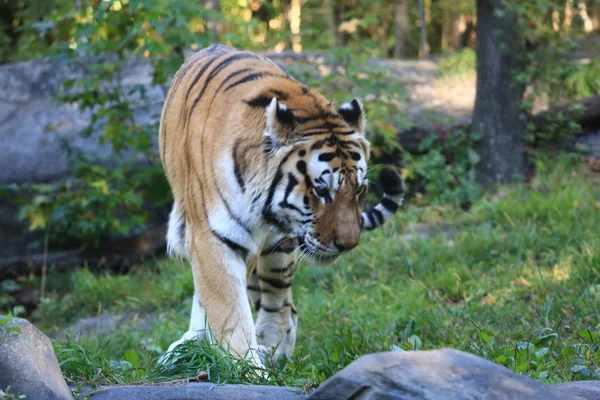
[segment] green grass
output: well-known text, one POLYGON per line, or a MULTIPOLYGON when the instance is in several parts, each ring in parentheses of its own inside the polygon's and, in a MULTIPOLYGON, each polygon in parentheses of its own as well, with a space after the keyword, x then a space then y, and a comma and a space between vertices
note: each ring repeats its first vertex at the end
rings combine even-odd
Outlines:
POLYGON ((459 79, 475 75, 476 65, 476 59, 475 50, 466 47, 464 50, 447 54, 441 57, 438 64, 438 78, 445 80, 459 79))
POLYGON ((538 176, 527 185, 501 189, 498 193, 476 202, 468 213, 452 207, 407 207, 387 228, 365 235, 359 248, 330 267, 300 266, 294 284, 294 297, 300 316, 297 347, 291 361, 272 372, 268 382, 246 364, 203 342, 189 342, 181 348, 182 356, 172 367, 157 366, 155 360, 186 328, 192 293, 191 272, 185 263, 163 260, 140 265, 129 275, 94 274, 84 269, 55 277, 48 283, 58 289, 37 310, 32 321, 52 335, 70 321, 102 311, 129 313, 132 323, 111 333, 54 343, 64 372, 71 382, 87 384, 161 382, 198 376, 211 381, 295 385, 312 389, 362 354, 378 351, 428 349, 451 347, 477 354, 543 382, 553 383, 584 379, 599 379, 600 363, 600 178, 588 172, 583 164, 572 158, 567 157, 538 164, 538 176), (424 239, 405 237, 405 230, 418 223, 441 227, 460 226, 458 231, 435 234, 424 239), (141 329, 134 320, 151 312, 153 317, 150 329, 141 329))

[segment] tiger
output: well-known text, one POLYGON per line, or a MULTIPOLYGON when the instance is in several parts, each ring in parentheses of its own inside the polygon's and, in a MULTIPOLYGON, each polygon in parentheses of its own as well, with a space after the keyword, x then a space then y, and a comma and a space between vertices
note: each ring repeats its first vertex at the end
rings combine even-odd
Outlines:
POLYGON ((179 344, 187 340, 204 338, 223 345, 237 358, 245 358, 261 369, 270 360, 290 357, 295 345, 298 319, 291 288, 298 257, 306 258, 317 264, 327 265, 358 245, 362 231, 374 229, 392 218, 403 202, 404 183, 397 171, 388 167, 381 170, 380 179, 385 194, 373 209, 363 211, 368 188, 367 164, 371 147, 365 136, 366 118, 362 103, 356 99, 337 108, 333 102, 294 79, 268 58, 222 45, 214 45, 196 53, 185 62, 174 77, 164 103, 159 129, 160 157, 174 200, 167 227, 167 250, 170 255, 188 259, 192 269, 194 291, 189 328, 180 339, 170 345, 160 361, 167 362, 179 344), (258 314, 254 323, 251 302, 258 314))

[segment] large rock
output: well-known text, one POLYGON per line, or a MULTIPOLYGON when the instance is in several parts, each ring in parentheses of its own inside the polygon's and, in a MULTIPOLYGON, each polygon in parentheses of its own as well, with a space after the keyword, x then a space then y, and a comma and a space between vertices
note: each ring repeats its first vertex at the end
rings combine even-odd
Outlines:
MULTIPOLYGON (((40 331, 26 320, 15 318, 9 322, 9 327, 20 327, 20 332, 8 333, 6 329, 0 328, 0 390, 6 391, 10 385, 10 392, 16 396, 25 395, 28 400, 55 400, 74 399, 63 377, 50 340, 40 331)), ((0 316, 0 320, 4 320, 4 316, 0 316)))
MULTIPOLYGON (((109 160, 113 156, 111 148, 100 144, 96 135, 84 139, 78 132, 90 125, 91 111, 82 111, 77 104, 66 105, 55 102, 54 97, 65 80, 86 75, 85 69, 62 63, 54 63, 43 59, 0 66, 0 185, 12 183, 34 183, 52 181, 67 175, 70 169, 68 152, 62 143, 66 140, 72 148, 80 150, 86 155, 109 160)), ((146 88, 148 98, 143 106, 136 115, 136 123, 143 124, 155 122, 161 110, 164 97, 164 89, 151 85, 152 69, 148 63, 132 58, 127 63, 123 72, 124 93, 138 84, 146 88)))
POLYGON ((211 383, 189 383, 184 385, 129 386, 118 386, 101 388, 91 393, 90 400, 120 400, 143 399, 178 400, 192 400, 196 399, 209 400, 301 400, 307 397, 300 392, 283 387, 271 386, 237 385, 218 385, 211 383))
POLYGON ((580 391, 541 384, 525 376, 517 374, 508 369, 476 356, 456 350, 443 349, 431 351, 397 352, 375 353, 361 357, 321 385, 308 399, 314 400, 369 399, 428 400, 470 400, 481 399, 492 400, 517 399, 540 400, 585 400, 593 388, 579 387, 580 391))
POLYGON ((574 382, 554 385, 554 389, 559 395, 563 399, 569 399, 573 396, 578 396, 581 398, 588 400, 600 400, 600 381, 580 381, 574 382))

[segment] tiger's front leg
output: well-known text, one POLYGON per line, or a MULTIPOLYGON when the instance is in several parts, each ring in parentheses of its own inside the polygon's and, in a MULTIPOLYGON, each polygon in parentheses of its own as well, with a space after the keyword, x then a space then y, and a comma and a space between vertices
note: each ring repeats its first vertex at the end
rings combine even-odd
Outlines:
POLYGON ((249 358, 252 363, 257 366, 262 366, 258 353, 258 347, 254 324, 246 290, 246 283, 247 268, 243 253, 239 249, 210 232, 205 231, 207 235, 199 235, 193 239, 189 250, 194 279, 195 291, 199 296, 200 304, 205 310, 211 336, 235 355, 249 358))
POLYGON ((275 362, 283 355, 290 357, 293 351, 295 343, 298 318, 296 310, 293 303, 291 286, 295 270, 296 254, 296 248, 297 244, 295 240, 278 238, 274 243, 268 244, 262 252, 255 272, 248 287, 249 295, 253 302, 258 314, 256 321, 256 330, 257 342, 260 348, 272 357, 271 361, 275 362))

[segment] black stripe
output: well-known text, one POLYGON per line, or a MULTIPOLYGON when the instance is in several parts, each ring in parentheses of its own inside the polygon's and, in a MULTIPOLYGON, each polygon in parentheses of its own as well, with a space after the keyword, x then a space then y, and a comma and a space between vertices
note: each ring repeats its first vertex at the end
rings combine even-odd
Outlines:
POLYGON ((269 189, 268 196, 263 209, 262 213, 264 218, 267 222, 272 224, 283 231, 287 230, 285 226, 277 217, 271 210, 271 205, 274 195, 277 186, 283 178, 283 174, 281 168, 295 150, 292 150, 288 153, 287 153, 278 166, 276 174, 271 185, 269 189))
POLYGON ((357 161, 361 160, 362 157, 361 157, 360 153, 355 152, 351 151, 348 152, 348 153, 352 159, 352 160, 357 161))
POLYGON ((238 183, 241 189, 242 193, 246 192, 245 191, 245 184, 243 178, 243 176, 240 164, 239 165, 237 151, 242 140, 238 139, 235 143, 232 150, 232 154, 234 163, 234 173, 236 177, 238 183))
POLYGON ((268 106, 271 102, 273 98, 274 97, 263 96, 259 96, 249 100, 244 100, 245 103, 252 107, 257 107, 264 108, 268 106))
POLYGON ((258 277, 262 282, 266 282, 267 283, 271 286, 278 289, 285 289, 291 287, 292 283, 290 281, 289 283, 283 282, 279 279, 277 279, 266 277, 259 275, 258 277))
MULTIPOLYGON (((209 67, 216 61, 218 57, 214 57, 205 64, 201 69, 194 79, 192 83, 188 89, 186 93, 185 102, 186 105, 191 92, 195 85, 200 79, 204 74, 209 67)), ((193 109, 196 104, 198 100, 198 98, 197 98, 192 108, 190 109, 193 109)))
POLYGON ((332 152, 328 152, 326 153, 322 153, 318 156, 318 160, 322 162, 329 162, 335 158, 337 154, 332 152))
POLYGON ((179 230, 179 236, 180 236, 182 241, 185 241, 186 222, 185 217, 185 213, 184 213, 180 221, 179 230))
POLYGON ((275 313, 279 313, 285 307, 273 308, 265 307, 264 305, 260 304, 259 305, 260 309, 266 312, 275 313))
POLYGON ((284 101, 288 99, 288 95, 285 93, 279 90, 275 89, 270 89, 271 92, 274 93, 278 100, 284 101))
POLYGON ((330 131, 325 129, 317 128, 313 128, 297 133, 301 136, 313 136, 330 133, 330 131))
POLYGON ((399 195, 404 194, 404 190, 401 190, 403 189, 397 191, 391 190, 387 188, 384 188, 384 193, 391 195, 399 195))
POLYGON ((377 226, 374 220, 372 215, 371 214, 371 213, 372 210, 366 213, 369 220, 370 226, 372 227, 371 229, 376 226, 377 226))
POLYGON ((218 73, 232 63, 239 60, 250 58, 259 58, 255 55, 250 53, 242 53, 240 54, 236 54, 227 58, 222 61, 210 72, 205 81, 202 89, 194 101, 191 110, 193 111, 195 107, 200 100, 204 94, 208 86, 218 73))
POLYGON ((351 135, 356 133, 357 132, 353 130, 347 131, 349 130, 346 130, 342 131, 333 131, 334 134, 339 135, 345 136, 347 135, 351 135))
POLYGON ((253 70, 252 68, 245 68, 238 71, 231 73, 228 77, 223 80, 215 92, 216 93, 218 93, 223 87, 227 82, 234 78, 234 77, 253 70))
POLYGON ((276 226, 281 230, 285 230, 285 226, 283 224, 274 214, 271 209, 271 204, 277 184, 280 182, 283 177, 283 174, 280 169, 278 169, 274 179, 269 190, 269 193, 262 213, 265 220, 270 223, 276 226))
POLYGON ((383 215, 379 210, 374 208, 371 211, 375 216, 379 225, 381 225, 384 223, 384 219, 383 215))
POLYGON ((244 83, 260 79, 263 77, 267 77, 270 76, 272 77, 287 78, 287 76, 283 75, 266 72, 257 72, 259 73, 254 73, 247 76, 229 85, 224 91, 225 92, 226 92, 235 87, 244 83))
POLYGON ((268 249, 262 251, 261 254, 262 256, 266 256, 272 253, 283 253, 288 254, 296 250, 298 244, 296 240, 290 240, 284 239, 275 245, 268 249))
MULTIPOLYGON (((279 204, 282 208, 286 208, 294 210, 301 214, 304 218, 313 215, 310 213, 306 213, 304 212, 296 206, 288 202, 287 199, 294 188, 300 182, 296 179, 292 173, 288 173, 288 183, 285 191, 283 200, 279 204)), ((298 164, 303 163, 305 161, 299 161, 298 164)))
POLYGON ((399 206, 397 203, 392 200, 387 198, 383 198, 380 202, 381 205, 388 211, 392 213, 394 213, 398 210, 399 206))
POLYGON ((261 293, 274 294, 272 295, 277 294, 272 290, 271 290, 254 286, 248 286, 247 289, 248 289, 260 292, 261 293))
POLYGON ((217 182, 215 185, 217 192, 226 209, 226 210, 232 219, 243 229, 251 235, 251 231, 249 227, 242 221, 240 217, 233 212, 230 205, 228 201, 224 196, 221 191, 217 182))
POLYGON ((250 251, 246 248, 234 242, 228 238, 211 229, 210 228, 211 233, 215 236, 223 243, 228 246, 231 250, 237 253, 241 258, 245 260, 249 252, 250 251))
POLYGON ((327 120, 322 124, 317 127, 323 127, 327 129, 340 128, 347 128, 347 126, 343 123, 341 119, 338 115, 326 112, 316 104, 313 105, 317 108, 318 114, 314 114, 309 116, 303 117, 298 117, 300 121, 304 123, 307 122, 319 120, 327 120), (333 118, 333 122, 331 121, 333 118))
POLYGON ((294 266, 295 265, 295 261, 291 261, 287 266, 281 267, 276 267, 270 268, 270 271, 273 272, 283 272, 288 270, 294 266))
POLYGON ((312 216, 312 213, 307 213, 302 211, 301 209, 294 205, 285 201, 281 201, 279 204, 280 207, 285 208, 296 211, 298 213, 303 217, 308 217, 312 216))
POLYGON ((288 173, 288 183, 286 187, 284 196, 283 201, 287 204, 288 204, 287 199, 294 188, 294 187, 298 185, 299 182, 292 173, 288 173))
POLYGON ((362 148, 360 145, 353 141, 340 141, 339 143, 341 147, 346 148, 351 146, 359 149, 363 149, 362 148))

